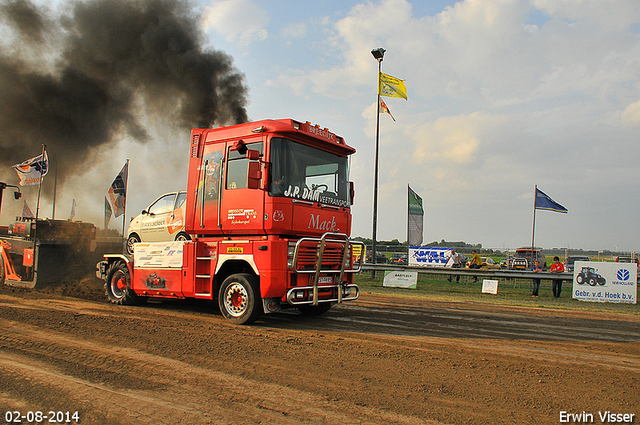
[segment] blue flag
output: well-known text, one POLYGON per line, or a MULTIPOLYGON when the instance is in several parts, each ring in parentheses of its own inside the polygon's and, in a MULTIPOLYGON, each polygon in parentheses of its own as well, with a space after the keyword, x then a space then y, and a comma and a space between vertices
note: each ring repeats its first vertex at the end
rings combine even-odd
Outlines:
POLYGON ((543 192, 536 188, 536 192, 535 209, 540 209, 558 212, 563 213, 567 213, 568 211, 566 208, 556 202, 543 192))

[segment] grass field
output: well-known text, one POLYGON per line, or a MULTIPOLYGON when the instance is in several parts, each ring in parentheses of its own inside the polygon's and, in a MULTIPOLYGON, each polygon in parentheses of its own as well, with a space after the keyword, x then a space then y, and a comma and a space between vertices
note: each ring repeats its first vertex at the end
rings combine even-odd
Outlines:
POLYGON ((461 277, 460 284, 447 281, 446 276, 440 275, 431 275, 424 273, 419 273, 418 278, 417 289, 393 288, 383 286, 383 273, 379 271, 374 280, 368 272, 354 276, 354 283, 358 284, 363 294, 367 292, 422 297, 446 301, 472 301, 485 303, 548 308, 596 311, 632 314, 640 314, 640 308, 639 304, 585 302, 572 299, 572 282, 564 281, 561 297, 557 299, 553 297, 550 280, 542 280, 538 298, 531 297, 531 279, 518 279, 500 280, 497 295, 482 293, 482 280, 474 284, 470 278, 461 277))

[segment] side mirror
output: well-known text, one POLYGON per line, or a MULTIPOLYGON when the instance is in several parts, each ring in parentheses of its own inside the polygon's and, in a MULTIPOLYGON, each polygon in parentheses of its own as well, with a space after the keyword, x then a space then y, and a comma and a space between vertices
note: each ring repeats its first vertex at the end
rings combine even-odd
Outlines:
POLYGON ((256 150, 248 149, 246 152, 246 157, 251 161, 255 161, 259 160, 260 155, 260 151, 256 150))
MULTIPOLYGON (((247 187, 250 189, 258 189, 260 186, 260 182, 262 178, 262 174, 259 161, 253 161, 248 163, 248 174, 247 187)), ((259 151, 254 151, 257 152, 259 151)))
POLYGON ((21 198, 22 194, 21 192, 14 192, 14 196, 16 200, 17 200, 21 198))
POLYGON ((354 205, 355 197, 355 189, 354 182, 350 181, 349 184, 349 191, 350 201, 350 205, 354 205))

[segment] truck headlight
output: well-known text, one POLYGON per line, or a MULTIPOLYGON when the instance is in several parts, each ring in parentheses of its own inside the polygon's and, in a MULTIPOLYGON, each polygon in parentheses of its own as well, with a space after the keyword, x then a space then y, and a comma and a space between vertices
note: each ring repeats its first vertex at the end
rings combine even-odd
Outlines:
POLYGON ((293 268, 293 260, 295 249, 296 242, 289 241, 288 245, 287 256, 287 267, 289 268, 293 268))

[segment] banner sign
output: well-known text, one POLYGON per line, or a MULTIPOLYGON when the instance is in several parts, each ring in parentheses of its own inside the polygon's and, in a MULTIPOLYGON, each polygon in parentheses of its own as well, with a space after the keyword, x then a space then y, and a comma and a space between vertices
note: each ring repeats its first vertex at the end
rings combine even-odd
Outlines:
POLYGON ((446 264, 451 252, 451 248, 427 247, 409 247, 409 266, 434 266, 445 267, 446 264))
POLYGON ((383 287, 395 287, 415 289, 417 288, 417 282, 418 272, 404 271, 391 271, 386 273, 383 282, 383 287))
POLYGON ((602 302, 616 302, 637 304, 637 282, 638 268, 635 263, 597 262, 576 261, 574 266, 573 287, 573 298, 581 301, 602 302))
POLYGON ((354 259, 354 263, 360 260, 360 259, 362 255, 366 255, 366 248, 363 248, 363 246, 358 244, 353 244, 355 245, 351 245, 352 253, 354 259))
POLYGON ((181 268, 183 265, 183 251, 184 241, 174 241, 172 242, 142 243, 136 243, 134 250, 134 263, 136 269, 147 268, 181 268))
POLYGON ((483 279, 482 293, 487 293, 496 295, 498 291, 498 287, 499 281, 497 280, 483 279))

